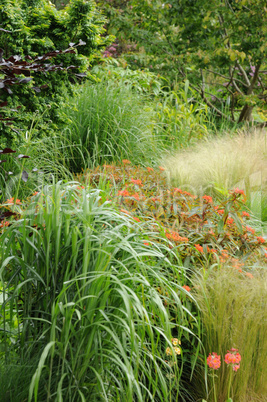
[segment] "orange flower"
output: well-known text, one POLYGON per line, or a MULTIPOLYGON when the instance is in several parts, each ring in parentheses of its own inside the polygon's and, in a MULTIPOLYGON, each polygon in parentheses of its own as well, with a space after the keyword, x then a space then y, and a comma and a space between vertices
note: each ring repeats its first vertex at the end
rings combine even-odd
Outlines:
POLYGON ((179 188, 174 188, 173 191, 175 192, 177 192, 181 194, 184 192, 179 188))
POLYGON ((148 242, 143 241, 143 243, 145 246, 149 246, 152 245, 148 242))
POLYGON ((130 181, 135 184, 139 186, 142 186, 142 181, 138 179, 133 179, 133 177, 130 181))
POLYGON ((234 221, 233 218, 228 218, 227 220, 227 224, 230 225, 232 225, 234 221))
POLYGON ((225 359, 224 360, 226 364, 239 364, 241 360, 241 356, 238 352, 238 349, 233 349, 233 348, 225 355, 225 359))
POLYGON ((9 226, 10 224, 10 222, 8 221, 6 221, 0 224, 0 228, 9 226))
POLYGON ((264 242, 265 244, 265 239, 263 237, 259 236, 258 235, 257 240, 258 242, 263 244, 264 242))
POLYGON ((125 197, 130 196, 129 192, 126 190, 122 190, 118 192, 119 197, 120 196, 124 196, 125 197))
POLYGON ((253 279, 254 277, 251 273, 247 272, 245 274, 248 278, 253 279))
POLYGON ((248 226, 246 226, 246 230, 251 233, 254 234, 255 234, 255 230, 248 226))
POLYGON ((206 200, 206 203, 212 204, 213 202, 213 200, 211 196, 205 195, 202 197, 205 202, 206 200))
POLYGON ((125 159, 122 160, 122 161, 124 165, 131 164, 131 162, 129 160, 125 159))
MULTIPOLYGON (((14 197, 11 198, 6 201, 6 203, 10 205, 14 205, 14 197)), ((22 204, 19 199, 16 199, 16 203, 17 205, 21 205, 22 204)))
POLYGON ((166 237, 170 240, 172 240, 176 242, 188 242, 189 240, 189 239, 185 237, 181 237, 178 232, 172 231, 170 232, 172 233, 169 233, 165 232, 166 237))
POLYGON ((159 166, 159 168, 161 171, 165 171, 165 168, 161 166, 159 166))
POLYGON ((244 190, 242 190, 238 188, 234 188, 233 193, 238 194, 240 194, 245 195, 244 190))
POLYGON ((250 218, 250 214, 245 211, 243 211, 242 214, 243 218, 244 217, 250 218))
POLYGON ((130 213, 130 212, 124 209, 121 209, 120 212, 124 213, 129 215, 130 213))
POLYGON ((189 286, 185 285, 181 286, 188 292, 192 291, 191 290, 191 288, 189 286))
POLYGON ((221 356, 216 354, 218 353, 210 353, 207 359, 207 365, 211 368, 215 370, 219 369, 221 365, 220 357, 221 356))
POLYGON ((131 196, 134 198, 138 201, 140 201, 140 198, 138 193, 136 193, 131 196))
POLYGON ((150 167, 147 167, 148 172, 150 172, 154 171, 154 169, 150 167))
POLYGON ((133 217, 133 218, 136 222, 140 222, 140 219, 136 217, 133 217))
POLYGON ((198 244, 195 244, 196 249, 200 252, 203 253, 203 247, 198 244))

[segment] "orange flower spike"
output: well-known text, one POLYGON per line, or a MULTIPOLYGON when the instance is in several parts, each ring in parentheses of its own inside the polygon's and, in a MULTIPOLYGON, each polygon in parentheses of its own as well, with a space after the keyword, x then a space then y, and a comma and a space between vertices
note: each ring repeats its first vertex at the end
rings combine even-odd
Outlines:
POLYGON ((140 201, 140 198, 138 193, 136 193, 131 196, 134 198, 138 201, 140 201))
POLYGON ((159 170, 164 171, 165 171, 165 168, 161 166, 159 166, 159 170))
POLYGON ((247 272, 245 274, 248 278, 253 279, 254 277, 251 273, 247 272))
POLYGON ((250 218, 250 214, 245 211, 243 211, 242 214, 243 217, 250 218))
POLYGON ((149 172, 153 172, 155 170, 153 168, 149 167, 147 167, 147 171, 149 172))
POLYGON ((133 218, 136 222, 140 222, 140 219, 136 217, 133 217, 133 218))

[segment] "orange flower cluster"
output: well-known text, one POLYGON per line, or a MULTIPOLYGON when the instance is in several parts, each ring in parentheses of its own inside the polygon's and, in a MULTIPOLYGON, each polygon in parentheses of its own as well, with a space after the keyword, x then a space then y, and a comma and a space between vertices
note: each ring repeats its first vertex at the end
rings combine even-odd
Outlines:
POLYGON ((130 181, 134 184, 139 185, 137 186, 142 186, 142 181, 138 179, 133 179, 133 177, 130 181))
POLYGON ((121 196, 126 197, 130 196, 130 193, 126 190, 122 190, 118 192, 118 195, 121 196))
POLYGON ((232 348, 225 356, 225 358, 224 360, 226 364, 231 364, 234 371, 237 371, 240 367, 241 356, 238 352, 238 349, 236 349, 232 348))
POLYGON ((215 370, 219 369, 221 365, 221 359, 220 355, 216 355, 218 354, 213 352, 212 354, 210 353, 207 359, 207 363, 208 367, 209 367, 215 370))
MULTIPOLYGON (((14 205, 14 197, 11 198, 6 201, 6 204, 13 205, 14 205)), ((17 198, 15 204, 17 205, 21 205, 22 204, 20 200, 18 199, 17 198)))
POLYGON ((181 237, 178 232, 172 231, 169 233, 165 232, 166 237, 170 240, 177 242, 184 242, 186 243, 190 240, 186 237, 181 237))
POLYGON ((205 195, 202 197, 204 201, 206 201, 207 204, 212 204, 213 202, 213 200, 211 196, 205 195))

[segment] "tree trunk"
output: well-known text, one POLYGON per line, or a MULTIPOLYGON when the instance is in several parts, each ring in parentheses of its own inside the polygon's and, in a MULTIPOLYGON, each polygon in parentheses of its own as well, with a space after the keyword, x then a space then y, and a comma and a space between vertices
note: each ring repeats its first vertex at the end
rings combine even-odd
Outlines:
MULTIPOLYGON (((238 121, 238 123, 242 122, 243 121, 251 121, 252 119, 252 111, 254 106, 250 106, 247 104, 245 104, 241 111, 238 121)), ((255 69, 254 75, 252 79, 251 84, 248 89, 247 91, 247 95, 251 95, 255 86, 255 85, 258 81, 259 72, 261 64, 261 62, 259 62, 255 69)))

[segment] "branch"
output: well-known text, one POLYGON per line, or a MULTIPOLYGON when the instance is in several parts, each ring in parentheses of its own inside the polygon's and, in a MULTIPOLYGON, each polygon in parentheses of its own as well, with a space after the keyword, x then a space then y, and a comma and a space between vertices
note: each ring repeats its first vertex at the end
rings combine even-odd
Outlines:
MULTIPOLYGON (((228 81, 230 80, 229 77, 226 76, 222 74, 216 72, 212 70, 206 69, 205 70, 210 72, 214 74, 222 77, 223 78, 227 79, 228 81)), ((236 79, 234 80, 240 83, 246 87, 249 87, 250 86, 250 82, 249 85, 245 84, 245 83, 238 79, 236 79)))
POLYGON ((217 108, 207 99, 205 95, 202 91, 202 88, 201 90, 194 86, 190 84, 191 88, 192 88, 201 95, 202 98, 206 104, 210 107, 215 110, 215 111, 220 117, 224 117, 224 118, 233 122, 235 122, 235 120, 234 120, 222 112, 217 108))
POLYGON ((243 76, 246 82, 248 87, 250 87, 251 84, 249 79, 245 71, 239 63, 238 61, 237 64, 239 70, 243 76))

